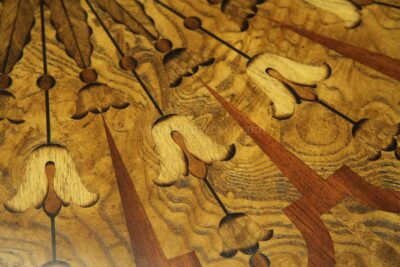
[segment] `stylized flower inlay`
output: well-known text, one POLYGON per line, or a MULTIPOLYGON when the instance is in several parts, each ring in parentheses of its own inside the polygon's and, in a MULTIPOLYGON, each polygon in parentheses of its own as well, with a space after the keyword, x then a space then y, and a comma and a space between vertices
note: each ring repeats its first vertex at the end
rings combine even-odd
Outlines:
POLYGON ((259 247, 259 241, 265 241, 270 240, 273 236, 273 230, 269 230, 265 231, 257 223, 253 221, 250 217, 243 213, 231 213, 226 216, 220 221, 219 228, 219 233, 221 237, 223 244, 223 251, 219 254, 224 257, 232 257, 236 255, 238 251, 248 255, 253 255, 258 251, 259 247))
POLYGON ((19 124, 24 122, 18 109, 15 97, 12 93, 9 92, 4 90, 0 90, 0 121, 6 119, 10 122, 15 124, 19 124))
POLYGON ((53 191, 58 199, 62 201, 63 205, 66 206, 72 203, 81 207, 88 207, 93 205, 99 200, 99 195, 88 191, 82 182, 72 158, 67 149, 60 145, 50 144, 52 145, 43 145, 36 148, 30 155, 25 167, 25 171, 23 176, 22 183, 17 193, 11 200, 7 201, 4 205, 6 209, 12 212, 22 212, 31 207, 40 208, 49 192, 53 191), (49 182, 45 170, 45 166, 50 163, 54 164, 55 170, 53 181, 49 182), (49 188, 51 184, 54 188, 49 188))
POLYGON ((324 1, 318 0, 303 0, 314 6, 332 14, 340 18, 344 23, 347 28, 352 28, 360 25, 361 21, 361 14, 360 9, 353 1, 349 0, 322 0, 324 1))
POLYGON ((163 65, 167 73, 169 86, 172 87, 176 87, 180 85, 184 77, 188 77, 192 76, 198 72, 200 67, 204 67, 212 65, 214 62, 214 58, 210 58, 204 59, 200 56, 195 53, 184 48, 179 48, 172 50, 165 55, 163 59, 163 65))
POLYGON ((395 155, 397 156, 396 152, 398 145, 396 138, 396 136, 400 135, 400 124, 389 123, 379 118, 375 118, 371 119, 362 119, 357 122, 354 126, 352 130, 353 136, 359 144, 361 144, 368 155, 368 160, 378 160, 382 155, 382 151, 395 151, 395 155))
POLYGON ((247 65, 246 73, 259 89, 268 96, 272 103, 274 117, 278 119, 286 119, 290 117, 294 114, 298 98, 302 98, 299 94, 299 90, 308 91, 308 95, 313 94, 313 90, 317 83, 326 79, 330 76, 331 72, 330 66, 326 64, 314 65, 300 63, 287 58, 270 53, 261 53, 251 58, 247 65))
POLYGON ((89 83, 80 89, 77 103, 75 112, 72 118, 78 120, 83 119, 90 112, 94 114, 99 114, 108 111, 110 107, 117 109, 124 109, 128 107, 129 103, 125 102, 121 92, 117 90, 113 89, 106 85, 101 83, 89 83))
POLYGON ((154 124, 152 130, 152 135, 158 152, 160 156, 160 172, 158 176, 153 182, 161 186, 170 186, 176 183, 181 176, 187 176, 189 171, 188 158, 182 149, 172 137, 174 132, 178 132, 183 138, 184 143, 186 147, 186 153, 189 153, 199 160, 207 164, 211 164, 214 160, 222 161, 231 159, 235 153, 236 150, 234 145, 227 146, 221 145, 215 142, 186 117, 177 115, 167 115, 157 120, 154 124))

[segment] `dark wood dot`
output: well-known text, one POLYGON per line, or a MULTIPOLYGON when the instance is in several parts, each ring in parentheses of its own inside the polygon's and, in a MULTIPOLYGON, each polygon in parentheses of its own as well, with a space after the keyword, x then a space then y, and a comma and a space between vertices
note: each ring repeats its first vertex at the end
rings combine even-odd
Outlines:
POLYGON ((43 75, 37 79, 37 86, 43 90, 49 90, 54 87, 56 82, 54 78, 52 76, 48 75, 43 75))
POLYGON ((209 0, 207 1, 211 4, 217 4, 221 3, 221 0, 209 0))
POLYGON ((187 17, 184 21, 184 26, 188 29, 192 30, 196 30, 200 28, 202 24, 202 22, 200 18, 196 17, 187 17))
POLYGON ((87 83, 91 83, 96 82, 97 78, 98 78, 98 74, 97 74, 96 70, 92 69, 86 69, 82 71, 81 71, 79 75, 82 82, 87 83))
POLYGON ((137 66, 138 64, 136 59, 132 57, 128 56, 125 56, 120 59, 119 64, 120 67, 125 70, 130 71, 134 70, 137 66))
POLYGON ((12 83, 12 81, 11 77, 10 77, 6 74, 0 74, 0 89, 6 89, 10 87, 12 83))
POLYGON ((164 39, 160 39, 155 42, 155 47, 159 52, 166 53, 172 50, 173 45, 171 41, 163 38, 164 39))

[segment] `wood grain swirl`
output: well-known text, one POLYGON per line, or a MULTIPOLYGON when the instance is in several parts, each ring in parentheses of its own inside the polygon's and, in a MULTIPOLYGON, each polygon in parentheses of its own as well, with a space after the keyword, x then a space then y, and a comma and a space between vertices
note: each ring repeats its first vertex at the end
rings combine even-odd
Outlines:
MULTIPOLYGON (((267 52, 308 64, 325 61, 332 67, 332 75, 314 90, 318 97, 355 120, 370 118, 382 120, 390 126, 400 122, 400 83, 366 66, 295 33, 268 22, 260 16, 268 12, 268 16, 278 21, 286 21, 319 34, 395 58, 399 58, 400 18, 397 10, 376 5, 365 6, 362 11, 363 23, 354 30, 348 30, 338 17, 298 0, 272 0, 258 6, 258 14, 252 19, 248 31, 240 32, 237 24, 226 17, 217 6, 212 6, 205 0, 194 1, 168 0, 168 4, 186 15, 200 17, 204 26, 250 55, 267 52)), ((229 210, 246 213, 264 229, 274 229, 274 238, 260 245, 260 252, 269 258, 272 266, 297 267, 307 266, 308 254, 305 238, 282 210, 302 196, 299 192, 240 127, 212 97, 202 85, 185 78, 179 87, 170 89, 166 70, 162 65, 162 57, 147 40, 128 31, 124 25, 116 24, 106 12, 99 12, 127 55, 135 56, 138 63, 136 70, 167 114, 174 113, 189 117, 196 126, 220 144, 236 143, 237 153, 229 162, 215 162, 208 167, 208 179, 229 210)), ((87 22, 93 30, 91 38, 94 49, 91 65, 99 74, 98 81, 126 95, 129 107, 121 111, 110 108, 104 115, 164 255, 169 260, 194 250, 202 266, 222 267, 229 266, 242 267, 249 266, 249 256, 240 253, 229 260, 220 256, 223 245, 218 234, 218 224, 224 215, 203 182, 190 175, 168 188, 160 188, 152 183, 160 169, 160 162, 151 133, 151 126, 159 116, 140 87, 127 72, 121 71, 117 52, 83 1, 82 6, 88 14, 87 22)), ((290 119, 282 121, 273 119, 269 99, 245 75, 246 60, 206 36, 184 28, 182 21, 150 1, 143 1, 146 13, 153 18, 157 30, 172 41, 176 47, 183 47, 206 58, 215 57, 215 64, 197 74, 234 105, 314 170, 320 177, 327 178, 345 164, 371 184, 387 190, 400 191, 400 161, 390 152, 383 151, 381 159, 371 162, 367 160, 367 152, 357 138, 352 137, 350 124, 315 103, 304 101, 296 106, 296 111, 290 119)), ((49 91, 51 100, 52 138, 67 147, 86 187, 92 192, 98 192, 102 199, 89 210, 71 206, 60 211, 57 220, 58 257, 74 266, 126 267, 135 265, 131 244, 103 126, 97 115, 89 114, 81 120, 71 120, 76 108, 82 82, 77 75, 82 69, 66 54, 63 45, 54 38, 56 34, 54 27, 47 27, 49 72, 58 80, 56 86, 49 91)), ((23 56, 10 75, 13 84, 8 90, 14 95, 24 123, 16 126, 4 120, 0 122, 0 202, 4 203, 16 193, 21 183, 24 165, 35 146, 46 141, 43 96, 35 84, 42 68, 40 26, 37 22, 32 31, 32 41, 25 47, 23 56)), ((393 266, 400 251, 399 215, 370 208, 347 197, 321 218, 330 233, 336 255, 336 266, 393 266)), ((16 215, 0 208, 0 265, 39 266, 48 260, 51 255, 49 219, 43 211, 34 209, 16 215)), ((133 1, 118 0, 128 11, 133 1)), ((46 9, 46 24, 51 13, 46 9)))

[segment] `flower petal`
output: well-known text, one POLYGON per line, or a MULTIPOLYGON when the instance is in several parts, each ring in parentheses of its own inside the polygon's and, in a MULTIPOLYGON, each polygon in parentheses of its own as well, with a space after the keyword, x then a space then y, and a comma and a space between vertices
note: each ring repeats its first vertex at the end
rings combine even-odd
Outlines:
POLYGON ((164 56, 163 61, 163 65, 167 73, 168 81, 170 87, 176 87, 180 85, 184 77, 189 77, 193 75, 198 72, 200 66, 208 66, 214 63, 214 59, 212 58, 203 59, 198 55, 192 51, 188 51, 187 49, 183 48, 178 48, 170 51, 164 56))
POLYGON ((214 141, 207 135, 202 131, 191 121, 187 117, 179 116, 173 116, 170 121, 171 126, 174 130, 179 132, 183 137, 185 141, 186 146, 189 152, 199 159, 207 164, 211 164, 215 160, 221 161, 230 159, 234 156, 236 149, 233 144, 229 146, 221 145, 214 141))
POLYGON ((19 124, 25 122, 22 118, 21 110, 18 108, 15 96, 11 93, 7 91, 1 89, 0 94, 0 121, 7 117, 8 121, 14 124, 19 124))
POLYGON ((54 188, 57 195, 62 201, 66 205, 72 203, 81 207, 88 207, 93 205, 99 200, 99 195, 94 193, 89 192, 83 184, 77 170, 72 158, 69 153, 64 147, 52 145, 47 147, 50 160, 54 163, 56 167, 56 171, 54 177, 54 188))
POLYGON ((68 263, 64 261, 54 260, 56 261, 52 261, 45 263, 47 264, 42 265, 42 267, 68 267, 72 266, 68 263))
POLYGON ((94 114, 102 113, 108 111, 110 107, 118 109, 124 109, 129 106, 129 103, 125 102, 122 94, 120 91, 111 89, 110 87, 104 84, 100 83, 91 83, 86 85, 80 89, 75 112, 72 118, 78 120, 83 118, 90 112, 94 114))
POLYGON ((28 160, 26 164, 22 182, 15 196, 4 204, 5 208, 11 212, 22 212, 30 207, 34 207, 39 208, 41 205, 47 193, 48 187, 48 181, 45 172, 45 166, 48 161, 47 153, 43 147, 39 147, 33 151, 30 155, 28 160))
POLYGON ((52 162, 56 168, 54 176, 54 189, 57 196, 62 201, 64 205, 68 205, 72 203, 82 207, 87 207, 95 204, 99 198, 98 194, 90 193, 82 183, 71 156, 65 148, 59 145, 48 145, 46 144, 38 147, 32 152, 26 165, 23 181, 16 195, 9 201, 5 203, 5 208, 13 212, 22 212, 31 206, 40 207, 45 199, 48 189, 48 181, 45 169, 47 163, 52 162))
POLYGON ((252 255, 256 253, 258 251, 259 247, 259 243, 258 242, 248 247, 240 249, 241 252, 248 255, 252 255))
POLYGON ((152 136, 156 146, 156 149, 159 155, 160 159, 160 172, 157 178, 152 181, 161 186, 170 186, 177 182, 180 177, 188 174, 188 168, 186 158, 178 145, 174 141, 171 136, 171 134, 174 130, 172 126, 168 121, 176 115, 168 115, 157 120, 153 126, 152 131, 152 136))
POLYGON ((261 90, 268 96, 273 104, 274 112, 274 116, 277 118, 284 119, 293 115, 296 102, 294 95, 287 89, 283 83, 265 72, 266 70, 273 69, 279 72, 283 77, 292 82, 304 85, 313 86, 319 81, 326 79, 330 75, 330 70, 329 66, 325 64, 318 66, 308 65, 296 62, 284 57, 269 53, 264 53, 255 56, 250 60, 247 66, 246 73, 258 87, 261 90))
POLYGON ((361 15, 360 11, 355 4, 348 0, 305 0, 306 2, 319 8, 325 11, 333 14, 340 18, 345 23, 346 27, 351 28, 357 26, 361 21, 361 15))
POLYGON ((221 252, 220 255, 221 256, 225 258, 231 258, 235 256, 237 254, 238 250, 225 251, 225 250, 221 252))
POLYGON ((258 251, 259 247, 259 241, 262 241, 264 239, 268 239, 272 237, 272 230, 269 230, 266 235, 265 231, 263 231, 261 227, 248 216, 243 213, 233 213, 229 214, 222 219, 219 225, 219 231, 224 247, 223 252, 227 253, 231 251, 240 250, 243 254, 253 255, 258 251))
POLYGON ((274 235, 274 231, 271 229, 269 229, 263 238, 258 241, 266 241, 270 240, 273 236, 274 235))

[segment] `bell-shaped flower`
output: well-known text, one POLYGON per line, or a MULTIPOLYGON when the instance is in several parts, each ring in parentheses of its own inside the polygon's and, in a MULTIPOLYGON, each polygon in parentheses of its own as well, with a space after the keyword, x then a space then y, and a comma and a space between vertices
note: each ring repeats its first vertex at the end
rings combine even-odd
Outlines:
POLYGON ((71 118, 78 120, 83 119, 90 112, 94 114, 102 113, 108 111, 110 107, 117 109, 123 109, 129 106, 129 103, 125 102, 121 92, 117 90, 113 89, 106 85, 101 83, 89 83, 80 89, 76 106, 75 114, 71 118))
POLYGON ((89 192, 82 182, 72 158, 67 149, 62 146, 52 144, 50 145, 43 145, 38 147, 31 153, 27 162, 20 187, 15 196, 4 204, 6 209, 12 212, 22 212, 31 207, 41 208, 46 196, 50 190, 55 192, 56 196, 61 200, 65 207, 71 203, 83 207, 88 207, 93 205, 99 200, 99 195, 94 193, 89 192), (45 170, 45 166, 49 163, 53 163, 55 167, 54 179, 51 184, 53 188, 49 189, 49 182, 45 170))
POLYGON ((302 64, 281 56, 269 53, 264 53, 255 56, 248 62, 246 72, 250 79, 256 84, 259 89, 269 97, 273 105, 273 109, 274 117, 280 119, 285 119, 291 117, 295 110, 295 106, 297 102, 297 95, 301 94, 298 90, 306 91, 303 87, 293 88, 297 85, 307 86, 310 95, 312 92, 309 87, 314 87, 318 81, 322 81, 330 76, 330 67, 326 64, 318 66, 302 64), (271 75, 269 69, 279 73, 280 80, 277 75, 271 75), (289 86, 291 82, 295 86, 289 86))
MULTIPOLYGON (((249 28, 250 24, 250 20, 255 17, 258 11, 257 6, 263 4, 268 0, 248 0, 246 1, 221 1, 221 11, 226 14, 229 19, 240 25, 241 31, 245 31, 249 28)), ((213 1, 209 0, 210 4, 213 1)))
POLYGON ((381 118, 376 117, 369 119, 362 119, 355 123, 352 130, 352 134, 356 141, 358 145, 361 145, 362 149, 368 156, 368 160, 378 160, 381 156, 383 151, 395 151, 396 158, 397 156, 396 152, 398 145, 396 138, 396 136, 400 135, 400 123, 389 123, 381 118))
POLYGON ((359 7, 350 0, 322 0, 324 1, 318 0, 303 0, 314 6, 332 14, 340 18, 344 23, 347 28, 352 28, 358 26, 361 22, 361 13, 359 7))
POLYGON ((269 230, 265 231, 257 223, 253 221, 250 217, 243 213, 231 213, 226 216, 220 221, 219 228, 219 233, 223 243, 223 251, 219 254, 224 257, 231 257, 235 256, 238 251, 248 255, 253 255, 259 250, 259 241, 266 241, 272 238, 273 234, 273 230, 269 230))
POLYGON ((167 73, 169 87, 175 87, 181 84, 184 77, 188 77, 192 76, 197 73, 200 67, 205 67, 214 64, 214 58, 210 58, 204 59, 199 56, 193 51, 188 51, 184 48, 178 48, 173 50, 172 50, 165 55, 163 59, 163 65, 167 73))
POLYGON ((7 91, 3 90, 0 90, 0 121, 6 119, 10 122, 16 124, 23 123, 24 121, 21 116, 20 111, 17 105, 15 96, 11 93, 7 91))
POLYGON ((152 130, 152 135, 158 152, 160 157, 160 172, 157 178, 152 181, 161 186, 170 186, 177 182, 181 176, 187 176, 189 171, 188 158, 185 153, 172 137, 174 132, 178 132, 183 139, 185 146, 186 153, 190 153, 195 158, 207 164, 211 164, 214 160, 222 161, 231 159, 235 153, 235 147, 233 144, 229 146, 220 145, 214 141, 202 131, 192 122, 187 117, 176 115, 167 115, 157 120, 154 124, 152 130))

